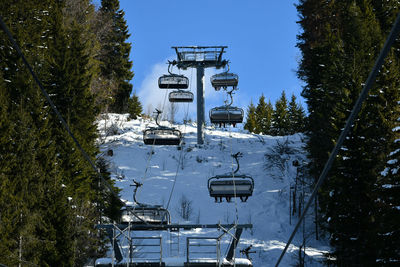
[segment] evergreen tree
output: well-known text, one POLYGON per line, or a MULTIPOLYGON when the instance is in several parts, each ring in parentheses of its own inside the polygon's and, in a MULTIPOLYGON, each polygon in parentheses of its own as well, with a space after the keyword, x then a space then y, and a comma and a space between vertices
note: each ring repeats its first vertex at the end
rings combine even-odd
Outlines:
POLYGON ((246 122, 244 126, 244 129, 248 130, 250 132, 255 132, 256 126, 256 108, 252 102, 252 100, 249 106, 248 105, 247 111, 246 122))
POLYGON ((297 133, 302 132, 305 130, 305 116, 306 118, 305 112, 301 104, 296 102, 296 98, 294 94, 292 94, 291 100, 288 105, 288 130, 287 134, 293 134, 297 133))
MULTIPOLYGON (((397 230, 400 229, 400 212, 398 208, 400 205, 400 177, 399 173, 400 169, 399 155, 400 151, 400 105, 392 102, 380 102, 382 108, 377 114, 381 120, 379 124, 381 141, 389 146, 388 151, 390 151, 382 160, 385 164, 384 168, 375 184, 376 190, 375 202, 377 207, 374 218, 377 222, 377 256, 379 264, 384 265, 390 265, 391 263, 400 261, 400 232, 397 230)), ((394 57, 395 53, 391 53, 385 64, 381 72, 387 75, 381 75, 377 80, 378 87, 382 91, 377 93, 377 100, 385 100, 386 96, 390 96, 399 99, 400 78, 399 69, 399 60, 394 57), (386 95, 383 99, 380 94, 386 95)))
POLYGON ((268 134, 270 134, 271 128, 272 110, 272 106, 270 102, 270 101, 266 104, 264 95, 262 94, 259 99, 258 105, 257 105, 255 113, 256 115, 256 122, 255 133, 268 134))
MULTIPOLYGON (((301 24, 304 30, 303 34, 299 37, 299 46, 303 53, 303 57, 298 74, 306 83, 302 94, 307 100, 309 113, 308 148, 313 164, 311 171, 317 177, 332 148, 357 97, 371 69, 383 41, 379 22, 376 18, 371 1, 333 2, 310 1, 300 1, 298 9, 301 14, 301 24)), ((384 110, 398 111, 399 96, 395 92, 399 85, 387 81, 398 79, 397 69, 392 66, 389 71, 381 71, 376 83, 364 105, 330 172, 330 176, 320 192, 320 203, 326 228, 331 234, 331 243, 334 248, 335 264, 343 266, 374 266, 380 258, 379 251, 383 251, 378 241, 384 242, 380 237, 385 231, 383 223, 379 224, 376 219, 384 214, 377 215, 377 201, 383 197, 377 195, 376 180, 384 166, 384 157, 388 155, 394 139, 393 131, 389 127, 396 119, 384 110)), ((397 64, 397 59, 393 58, 388 61, 397 64)), ((396 249, 387 250, 395 253, 396 249)), ((389 258, 387 253, 384 257, 389 258)))
MULTIPOLYGON (((47 255, 57 253, 53 248, 56 242, 55 237, 46 234, 56 226, 52 225, 42 226, 46 216, 42 211, 43 205, 55 204, 54 200, 44 199, 48 191, 45 183, 57 184, 51 182, 58 177, 47 171, 55 167, 55 143, 50 139, 51 131, 49 126, 50 119, 48 106, 44 104, 44 99, 23 63, 5 36, 0 34, 1 42, 7 45, 1 47, 0 69, 5 70, 2 76, 5 82, 1 84, 2 93, 0 98, 5 97, 8 103, 2 111, 2 115, 8 118, 2 122, 2 132, 5 138, 2 144, 2 157, 7 160, 6 164, 2 165, 0 175, 3 189, 0 194, 1 212, 0 218, 1 258, 5 260, 5 264, 18 265, 20 250, 22 259, 26 262, 35 265, 50 266, 47 255)), ((3 1, 0 5, 1 15, 24 52, 27 59, 38 74, 42 69, 44 51, 47 46, 48 37, 46 33, 48 28, 48 16, 50 1, 39 1, 10 3, 9 1, 3 1)), ((63 239, 65 232, 60 232, 58 238, 63 239)), ((52 217, 48 213, 47 218, 52 217)))
POLYGON ((284 91, 283 90, 281 96, 276 102, 274 111, 272 115, 272 127, 271 132, 275 135, 281 136, 286 135, 289 133, 289 124, 288 111, 288 107, 286 95, 284 91))
POLYGON ((100 59, 101 63, 101 73, 104 78, 112 82, 115 86, 115 90, 113 93, 113 102, 110 107, 110 112, 123 113, 128 111, 128 100, 133 87, 129 82, 133 77, 133 72, 131 71, 132 63, 129 59, 131 44, 125 41, 129 38, 128 30, 124 16, 124 12, 120 9, 119 0, 102 0, 100 10, 104 16, 109 18, 111 22, 111 31, 101 40, 102 50, 100 59))
POLYGON ((143 111, 142 106, 142 105, 139 100, 138 96, 134 93, 131 98, 128 99, 128 108, 129 118, 132 119, 137 119, 137 117, 141 115, 143 111))
MULTIPOLYGON (((91 80, 96 74, 91 66, 90 53, 90 45, 85 38, 80 38, 86 30, 77 20, 73 19, 67 23, 62 23, 61 16, 56 16, 52 26, 53 41, 50 47, 51 56, 48 60, 49 64, 49 69, 46 81, 50 93, 54 94, 53 100, 58 109, 76 138, 93 162, 99 152, 95 143, 97 135, 95 122, 98 111, 94 101, 94 97, 90 89, 91 80)), ((71 229, 74 234, 73 247, 75 264, 83 265, 88 257, 93 256, 101 242, 96 235, 94 227, 100 216, 99 212, 104 215, 104 208, 110 200, 111 193, 100 199, 99 178, 66 131, 53 115, 53 137, 56 141, 58 157, 63 178, 62 182, 66 185, 65 191, 75 209, 71 212, 75 218, 85 218, 75 220, 71 229), (103 207, 103 210, 99 210, 95 207, 103 207)), ((110 175, 103 177, 111 184, 110 175)), ((118 209, 120 207, 114 206, 108 210, 118 209)))

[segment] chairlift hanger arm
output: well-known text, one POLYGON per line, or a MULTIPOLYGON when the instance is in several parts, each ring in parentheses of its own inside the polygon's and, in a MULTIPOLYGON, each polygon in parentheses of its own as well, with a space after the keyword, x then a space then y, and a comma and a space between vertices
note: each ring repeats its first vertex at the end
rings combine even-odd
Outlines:
POLYGON ((142 183, 138 182, 136 182, 133 178, 133 183, 135 184, 129 186, 135 186, 135 189, 133 191, 133 199, 134 203, 139 204, 136 199, 136 194, 139 187, 143 185, 142 183))
POLYGON ((155 111, 156 115, 156 123, 160 128, 161 126, 158 121, 159 115, 163 112, 161 111, 156 108, 155 110, 157 111, 155 111))
POLYGON ((242 157, 242 153, 240 152, 235 153, 237 154, 230 155, 236 160, 237 166, 237 167, 235 171, 234 172, 235 175, 239 170, 240 167, 238 158, 241 157, 242 157))

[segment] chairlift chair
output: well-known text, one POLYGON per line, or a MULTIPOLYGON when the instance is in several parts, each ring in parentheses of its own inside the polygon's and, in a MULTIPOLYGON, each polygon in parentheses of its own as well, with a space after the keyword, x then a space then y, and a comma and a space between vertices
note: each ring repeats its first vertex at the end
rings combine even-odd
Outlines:
POLYGON ((187 89, 189 85, 189 81, 188 78, 183 75, 169 74, 171 75, 164 75, 160 77, 159 76, 158 82, 160 90, 161 89, 187 89))
POLYGON ((169 101, 172 102, 178 102, 182 103, 193 102, 194 96, 192 92, 188 91, 180 90, 176 90, 178 91, 173 91, 169 93, 169 101))
POLYGON ((160 205, 150 205, 137 202, 136 198, 136 194, 139 187, 144 184, 137 182, 133 179, 133 185, 135 188, 133 191, 133 197, 134 205, 125 206, 121 210, 121 223, 142 224, 170 224, 171 220, 169 211, 160 205))
POLYGON ((226 93, 230 96, 231 101, 228 105, 227 103, 223 106, 212 108, 209 113, 210 122, 214 124, 221 124, 219 125, 231 124, 234 126, 238 123, 242 123, 243 121, 244 113, 243 109, 236 107, 231 106, 233 102, 233 96, 232 98, 233 91, 237 89, 235 88, 234 88, 226 93))
POLYGON ((172 64, 170 63, 168 67, 168 70, 169 74, 164 75, 160 77, 159 76, 158 82, 160 90, 161 89, 187 89, 189 85, 189 81, 187 77, 183 75, 181 75, 175 74, 170 71, 172 64))
POLYGON ((159 127, 151 127, 147 129, 143 132, 143 138, 144 144, 149 145, 178 145, 181 143, 182 137, 182 133, 178 130, 177 129, 164 126, 161 126, 158 121, 159 116, 162 112, 156 109, 157 114, 156 117, 156 123, 159 127))
POLYGON ((208 187, 210 196, 215 198, 215 202, 221 202, 224 197, 229 203, 231 200, 231 198, 236 197, 240 198, 242 202, 246 202, 249 196, 251 196, 254 188, 254 181, 252 177, 244 175, 232 175, 226 174, 228 175, 219 175, 212 177, 208 180, 208 187))
POLYGON ((209 113, 210 122, 214 124, 231 124, 235 126, 236 123, 241 123, 243 122, 244 112, 242 108, 235 107, 229 106, 219 106, 221 107, 216 107, 211 109, 209 113))
POLYGON ((242 202, 247 202, 248 197, 252 195, 254 188, 254 182, 253 178, 247 175, 241 174, 237 174, 240 166, 239 165, 238 157, 241 157, 242 154, 239 152, 231 156, 235 158, 237 165, 237 169, 233 173, 229 174, 219 175, 212 177, 208 179, 208 188, 210 196, 215 198, 215 202, 221 202, 224 197, 229 203, 233 197, 240 198, 242 202))
POLYGON ((170 224, 170 214, 168 210, 164 208, 160 205, 149 205, 139 204, 141 205, 128 206, 124 207, 121 211, 122 211, 121 219, 121 223, 142 224, 170 224))
POLYGON ((149 145, 178 145, 180 144, 182 139, 182 135, 180 131, 174 128, 172 128, 160 126, 161 127, 152 127, 144 131, 143 136, 144 144, 149 145))
POLYGON ((224 72, 222 73, 216 74, 212 76, 211 76, 210 80, 212 85, 215 89, 215 90, 219 90, 220 88, 235 87, 238 85, 238 75, 233 73, 224 72))

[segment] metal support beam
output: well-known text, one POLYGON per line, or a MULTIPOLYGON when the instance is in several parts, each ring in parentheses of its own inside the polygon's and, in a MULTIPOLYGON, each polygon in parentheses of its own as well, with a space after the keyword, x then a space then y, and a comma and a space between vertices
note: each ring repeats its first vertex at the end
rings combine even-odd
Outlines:
POLYGON ((140 231, 160 231, 173 229, 174 230, 181 229, 185 230, 198 229, 219 229, 224 228, 229 229, 233 227, 245 229, 250 229, 254 226, 251 224, 195 224, 159 224, 155 225, 145 224, 120 224, 116 225, 112 224, 102 224, 95 226, 99 229, 112 229, 116 226, 118 229, 123 230, 129 227, 133 230, 140 231))
POLYGON ((232 238, 232 241, 227 254, 226 259, 229 261, 233 259, 234 253, 235 248, 236 250, 237 245, 239 242, 240 237, 243 231, 243 228, 237 228, 235 234, 235 238, 232 238))
POLYGON ((196 67, 197 73, 197 143, 200 144, 204 144, 204 131, 203 133, 205 122, 205 107, 204 94, 205 90, 204 85, 204 67, 200 66, 196 67))
POLYGON ((204 144, 204 133, 203 131, 205 123, 205 108, 204 91, 205 93, 204 84, 204 69, 207 68, 214 67, 218 69, 223 68, 228 64, 228 61, 221 58, 227 46, 179 46, 177 47, 172 47, 175 51, 177 55, 177 61, 171 61, 170 64, 175 65, 180 69, 196 68, 197 72, 197 144, 204 144))

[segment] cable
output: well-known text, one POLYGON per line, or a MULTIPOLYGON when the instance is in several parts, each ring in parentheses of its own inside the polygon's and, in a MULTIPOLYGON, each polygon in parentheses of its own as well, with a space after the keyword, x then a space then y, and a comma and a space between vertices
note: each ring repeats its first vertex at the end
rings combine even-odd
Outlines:
MULTIPOLYGON (((169 205, 172 198, 177 179, 177 177, 180 165, 183 159, 182 160, 183 153, 183 149, 182 147, 178 161, 177 167, 173 183, 169 197, 166 207, 167 211, 169 206, 169 205)), ((186 132, 186 128, 189 110, 189 103, 187 103, 187 107, 185 116, 184 121, 184 130, 182 136, 183 140, 184 138, 184 133, 186 132)), ((191 91, 193 72, 193 67, 191 70, 191 75, 189 87, 191 91)))
POLYGON ((344 141, 352 126, 354 121, 358 114, 361 108, 362 104, 367 97, 370 89, 371 88, 380 69, 391 47, 399 34, 400 30, 400 13, 399 13, 394 24, 382 49, 377 59, 373 68, 370 73, 362 90, 355 104, 339 137, 338 140, 329 157, 310 197, 304 209, 302 214, 291 235, 275 266, 279 266, 280 263, 297 231, 307 212, 312 202, 316 195, 318 190, 321 186, 326 178, 329 171, 344 141))

